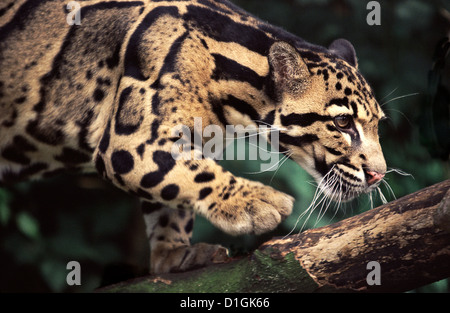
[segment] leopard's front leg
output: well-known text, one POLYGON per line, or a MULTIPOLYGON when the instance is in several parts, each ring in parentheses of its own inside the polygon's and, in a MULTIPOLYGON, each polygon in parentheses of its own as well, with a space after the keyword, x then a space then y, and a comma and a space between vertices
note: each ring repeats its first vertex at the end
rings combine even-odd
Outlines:
POLYGON ((150 273, 156 273, 179 272, 214 263, 220 263, 224 262, 228 259, 227 250, 218 244, 211 244, 199 243, 192 245, 190 244, 195 216, 193 210, 189 209, 183 209, 180 205, 179 209, 172 209, 168 207, 164 207, 160 202, 154 202, 142 201, 142 214, 143 212, 151 252, 150 257, 150 273))
POLYGON ((111 130, 111 124, 106 130, 97 152, 96 160, 97 168, 102 175, 124 190, 138 196, 147 203, 144 211, 152 254, 152 268, 155 273, 177 270, 184 270, 197 265, 203 265, 216 258, 220 248, 200 245, 193 249, 189 245, 190 232, 187 226, 186 215, 191 219, 193 215, 189 210, 202 215, 225 232, 232 234, 259 234, 272 230, 286 217, 291 213, 294 198, 258 182, 250 181, 233 175, 211 159, 192 160, 174 159, 171 153, 172 140, 159 140, 158 144, 150 144, 146 141, 142 142, 139 135, 126 137, 118 136, 111 130), (201 250, 207 251, 206 255, 198 257, 201 250), (188 256, 191 261, 185 263, 188 256), (180 210, 188 210, 183 214, 180 210), (195 264, 197 259, 200 264, 195 264))
POLYGON ((206 263, 217 256, 219 248, 200 245, 193 249, 189 247, 190 231, 186 231, 186 216, 191 216, 195 213, 201 214, 222 230, 231 234, 259 234, 272 230, 286 217, 292 212, 293 198, 268 186, 238 177, 225 170, 213 160, 205 158, 198 160, 191 158, 176 158, 172 155, 174 142, 171 124, 166 125, 168 119, 151 113, 147 106, 143 106, 146 94, 141 88, 125 85, 126 81, 118 97, 118 102, 95 151, 95 164, 100 174, 120 188, 139 197, 159 210, 144 210, 150 244, 153 255, 151 268, 156 272, 183 270, 206 263), (199 250, 208 251, 200 257, 199 250), (185 215, 178 210, 187 210, 185 215))
POLYGON ((196 174, 194 181, 200 189, 198 199, 193 203, 193 207, 196 212, 203 215, 216 226, 226 232, 233 235, 250 234, 260 234, 272 230, 285 218, 291 213, 294 199, 290 196, 274 189, 261 183, 248 180, 240 177, 236 177, 229 172, 225 171, 214 162, 204 170, 196 174))
POLYGON ((193 160, 174 160, 169 151, 157 150, 148 152, 148 156, 137 164, 138 170, 130 172, 127 176, 122 176, 122 179, 127 181, 126 186, 133 192, 148 200, 159 202, 163 205, 176 210, 181 206, 204 216, 212 223, 224 231, 231 234, 260 234, 272 230, 286 217, 291 213, 294 199, 292 197, 263 184, 235 176, 211 159, 193 160))

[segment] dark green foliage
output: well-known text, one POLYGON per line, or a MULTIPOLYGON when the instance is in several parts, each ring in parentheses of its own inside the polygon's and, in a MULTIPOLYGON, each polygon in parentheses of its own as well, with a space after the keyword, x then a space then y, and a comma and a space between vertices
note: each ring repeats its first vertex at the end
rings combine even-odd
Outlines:
POLYGON ((440 158, 444 161, 448 161, 450 153, 450 126, 449 122, 450 118, 450 43, 449 38, 445 37, 437 44, 433 59, 433 66, 429 73, 427 101, 421 108, 421 112, 424 117, 420 122, 421 139, 421 143, 426 146, 430 154, 434 157, 440 158))
MULTIPOLYGON (((139 240, 139 232, 133 239, 130 230, 137 229, 143 231, 143 221, 132 218, 139 213, 136 200, 110 185, 102 182, 96 177, 86 177, 68 176, 37 182, 21 183, 7 189, 0 189, 0 240, 1 244, 0 257, 0 292, 21 291, 43 291, 70 292, 91 291, 101 284, 129 278, 132 272, 123 277, 122 272, 129 268, 125 263, 128 256, 146 260, 148 256, 140 257, 133 250, 132 240, 139 240), (66 275, 70 272, 66 268, 67 263, 73 260, 78 261, 82 267, 81 278, 82 285, 70 287, 66 284, 66 275)), ((137 268, 132 271, 146 272, 137 268)))
MULTIPOLYGON (((327 46, 336 38, 346 38, 352 42, 356 51, 360 70, 372 86, 389 119, 381 123, 380 132, 381 141, 388 167, 401 170, 413 176, 404 176, 394 172, 388 173, 386 179, 397 198, 450 177, 448 158, 449 122, 450 59, 443 53, 434 55, 439 42, 450 33, 450 1, 418 0, 381 1, 381 26, 369 26, 366 21, 368 1, 352 0, 237 0, 233 2, 263 19, 280 26, 310 42, 327 46)), ((95 179, 69 176, 48 181, 24 183, 0 190, 0 291, 90 291, 104 283, 110 283, 144 273, 147 267, 148 247, 146 243, 143 222, 139 219, 136 201, 119 190, 95 179), (68 287, 65 280, 67 274, 66 263, 72 260, 80 261, 82 269, 82 287, 68 287), (117 277, 103 276, 112 272, 117 277)), ((294 230, 298 216, 309 206, 315 190, 314 186, 308 183, 314 180, 289 159, 276 172, 250 174, 259 171, 259 164, 254 161, 241 161, 223 162, 224 166, 232 172, 251 179, 261 181, 296 197, 294 212, 275 232, 258 237, 252 236, 230 237, 214 228, 203 219, 197 219, 193 240, 226 244, 233 254, 241 254, 253 249, 273 235, 286 235, 292 230, 297 233, 306 219, 301 219, 294 230)), ((320 221, 316 218, 324 213, 318 207, 304 228, 320 226, 371 208, 370 199, 363 195, 360 199, 344 204, 338 212, 332 203, 320 221)), ((443 281, 421 291, 448 291, 448 283, 443 281)), ((387 200, 393 200, 393 194, 383 185, 382 190, 387 200)), ((379 197, 374 195, 374 206, 380 204, 379 197)))

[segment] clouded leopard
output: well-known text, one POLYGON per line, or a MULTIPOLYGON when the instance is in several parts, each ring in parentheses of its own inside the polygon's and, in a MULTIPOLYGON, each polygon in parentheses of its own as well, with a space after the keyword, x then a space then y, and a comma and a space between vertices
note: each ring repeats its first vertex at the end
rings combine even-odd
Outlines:
POLYGON ((324 192, 337 200, 348 200, 373 189, 383 178, 386 168, 378 137, 378 122, 384 115, 370 87, 360 73, 354 49, 348 41, 339 38, 327 48, 309 43, 281 29, 259 20, 226 0, 134 1, 78 1, 80 23, 68 23, 68 1, 6 0, 0 4, 0 180, 4 185, 31 178, 46 177, 64 170, 95 172, 121 189, 140 198, 151 250, 151 271, 155 273, 185 270, 225 258, 225 249, 218 245, 190 244, 194 214, 201 214, 219 228, 231 234, 262 233, 273 229, 291 212, 294 198, 263 184, 238 177, 225 170, 212 158, 177 160, 170 153, 176 139, 171 130, 176 125, 185 125, 194 131, 194 118, 201 118, 203 127, 217 125, 224 129, 227 125, 268 125, 279 132, 280 149, 312 175, 324 192))

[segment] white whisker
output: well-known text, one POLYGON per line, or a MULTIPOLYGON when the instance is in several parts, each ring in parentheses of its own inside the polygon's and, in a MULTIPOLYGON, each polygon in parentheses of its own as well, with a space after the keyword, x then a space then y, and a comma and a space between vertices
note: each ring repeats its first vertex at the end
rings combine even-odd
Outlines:
POLYGON ((393 190, 389 184, 385 179, 382 179, 381 182, 385 185, 387 190, 391 193, 394 199, 397 199, 395 194, 393 190))
POLYGON ((386 171, 386 174, 388 174, 392 172, 396 173, 402 176, 409 176, 413 178, 414 179, 415 179, 413 175, 406 172, 400 169, 392 168, 391 168, 386 171))
POLYGON ((262 131, 259 130, 254 133, 253 132, 250 134, 244 136, 230 137, 225 137, 225 139, 230 140, 241 139, 248 138, 256 136, 259 136, 261 134, 265 134, 273 132, 269 129, 268 130, 262 131))
POLYGON ((372 190, 368 195, 369 195, 370 205, 370 209, 373 209, 374 208, 373 197, 373 192, 376 190, 372 190))
POLYGON ((398 88, 397 86, 396 88, 395 88, 380 100, 381 101, 385 100, 387 98, 393 94, 398 88))
MULTIPOLYGON (((361 184, 357 186, 348 185, 342 176, 333 168, 337 165, 335 163, 332 168, 322 177, 318 183, 314 181, 307 181, 307 183, 316 187, 312 200, 308 208, 299 215, 291 231, 285 236, 289 236, 295 230, 299 228, 300 233, 309 225, 314 228, 322 221, 325 216, 331 216, 331 221, 335 219, 338 213, 342 211, 348 199, 355 198, 364 193, 368 195, 369 203, 364 203, 364 206, 370 205, 370 209, 374 208, 377 198, 384 204, 388 203, 387 196, 392 197, 396 200, 396 196, 386 177, 378 184, 370 187, 368 192, 366 186, 361 184), (381 185, 384 185, 387 191, 386 195, 383 192, 381 185), (314 214, 316 216, 314 221, 309 222, 314 214), (332 215, 326 213, 330 212, 330 208, 333 210, 332 215)), ((407 173, 402 170, 389 167, 385 174, 396 173, 403 176, 413 176, 407 173)))
POLYGON ((419 93, 412 93, 410 94, 409 94, 401 96, 396 97, 389 100, 385 102, 380 105, 382 107, 387 104, 393 101, 404 98, 408 97, 413 96, 419 95, 419 93))
POLYGON ((271 185, 273 180, 275 176, 278 172, 279 170, 283 165, 290 157, 292 154, 292 153, 288 155, 285 155, 284 161, 282 157, 282 161, 281 163, 278 167, 275 172, 272 176, 269 182, 269 185, 271 185))
POLYGON ((284 238, 290 235, 297 227, 301 219, 306 215, 307 215, 305 220, 302 225, 299 232, 302 232, 306 224, 317 207, 322 203, 329 197, 324 191, 329 187, 330 183, 334 184, 336 177, 336 173, 333 171, 334 165, 327 174, 322 177, 318 184, 313 197, 311 203, 307 209, 299 215, 294 226, 288 234, 286 234, 284 238))
POLYGON ((376 187, 376 189, 378 192, 381 200, 383 204, 384 204, 388 203, 387 199, 386 199, 381 190, 380 187, 376 187))
POLYGON ((396 112, 402 115, 407 121, 411 126, 415 126, 413 124, 405 114, 399 110, 390 108, 385 108, 383 109, 385 112, 390 111, 396 112))
POLYGON ((249 143, 249 146, 253 146, 256 147, 262 151, 267 153, 276 154, 283 154, 291 152, 291 150, 290 149, 285 151, 270 151, 266 149, 264 149, 258 145, 257 144, 249 143))
POLYGON ((339 198, 337 202, 336 203, 335 208, 335 212, 331 219, 332 220, 333 220, 339 210, 341 206, 342 198, 342 177, 339 177, 339 198))
POLYGON ((279 166, 280 168, 284 163, 285 161, 289 159, 292 154, 292 152, 289 154, 283 155, 283 157, 270 167, 266 169, 261 171, 251 172, 242 172, 246 174, 250 174, 254 175, 272 171, 272 169, 277 168, 277 172, 279 170, 279 166))
POLYGON ((271 125, 271 124, 261 120, 251 120, 257 123, 265 125, 272 129, 273 127, 274 131, 279 130, 285 130, 286 132, 287 128, 281 128, 277 126, 273 125, 271 125))

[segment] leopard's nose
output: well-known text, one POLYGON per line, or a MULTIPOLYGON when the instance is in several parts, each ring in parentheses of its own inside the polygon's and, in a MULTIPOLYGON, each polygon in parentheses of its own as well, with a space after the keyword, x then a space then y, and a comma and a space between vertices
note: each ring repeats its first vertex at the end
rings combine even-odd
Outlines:
POLYGON ((385 173, 379 173, 375 171, 365 170, 365 173, 367 184, 370 186, 382 180, 382 179, 385 175, 385 173))

